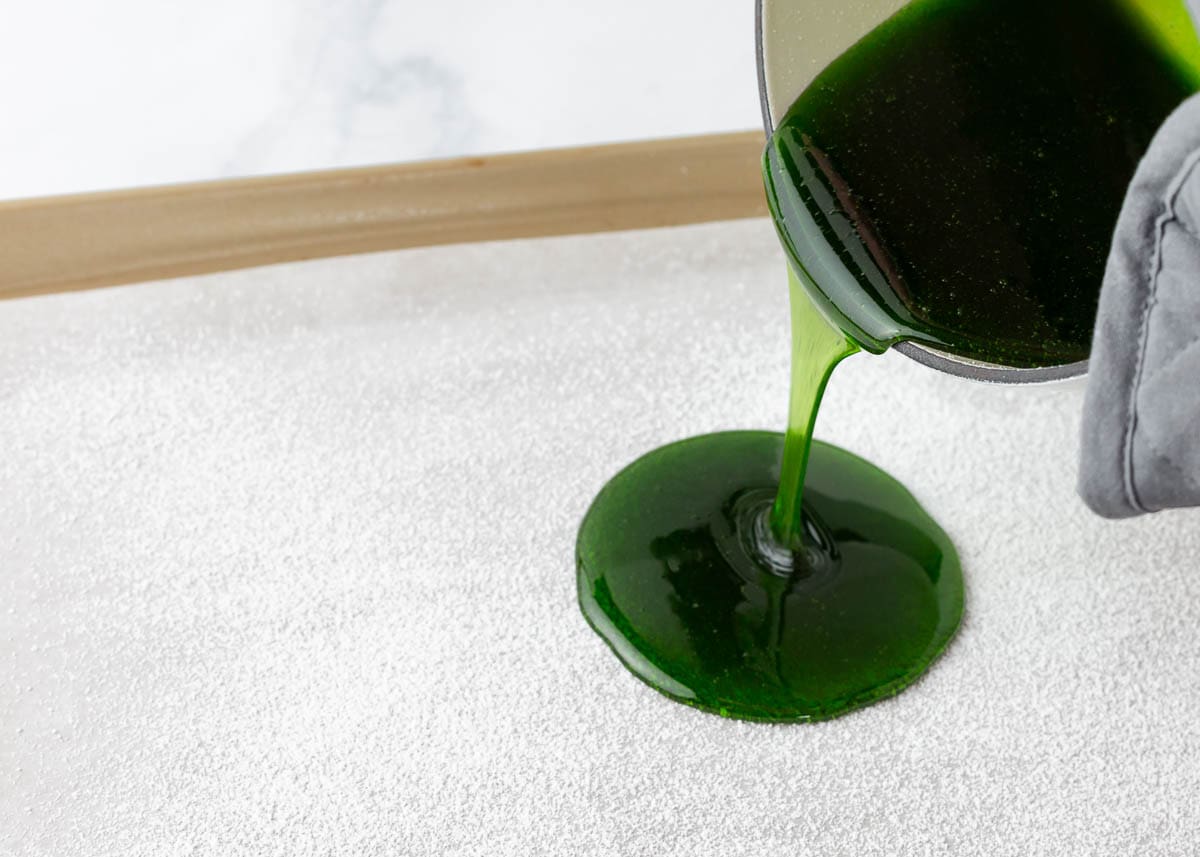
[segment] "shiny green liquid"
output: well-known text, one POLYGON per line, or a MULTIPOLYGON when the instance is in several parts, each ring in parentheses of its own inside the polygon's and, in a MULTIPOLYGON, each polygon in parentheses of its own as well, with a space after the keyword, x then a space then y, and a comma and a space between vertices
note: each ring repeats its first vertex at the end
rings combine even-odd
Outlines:
POLYGON ((1117 215, 1137 164, 1164 118, 1194 90, 1195 71, 1151 37, 1123 0, 920 0, 910 4, 829 65, 790 108, 768 145, 764 172, 769 200, 784 245, 814 298, 861 346, 876 352, 905 339, 994 365, 1041 368, 1087 360, 1102 275, 1117 215))
POLYGON ((915 680, 943 649, 959 624, 963 600, 961 568, 949 538, 900 484, 869 463, 834 446, 812 442, 812 427, 825 385, 836 364, 858 349, 824 320, 793 277, 793 389, 788 433, 729 432, 690 439, 653 451, 618 474, 599 494, 581 525, 577 549, 579 599, 584 615, 630 670, 653 687, 682 702, 731 717, 768 721, 825 720, 895 693, 915 680))

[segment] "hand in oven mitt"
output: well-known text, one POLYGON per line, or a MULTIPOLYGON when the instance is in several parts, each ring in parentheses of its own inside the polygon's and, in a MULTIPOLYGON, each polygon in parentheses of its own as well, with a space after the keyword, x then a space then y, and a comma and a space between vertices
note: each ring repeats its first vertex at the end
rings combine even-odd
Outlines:
POLYGON ((1097 514, 1116 519, 1175 507, 1200 506, 1200 95, 1190 98, 1169 117, 1152 142, 1131 183, 1117 226, 1105 273, 1092 349, 1084 411, 1078 491, 1097 514))

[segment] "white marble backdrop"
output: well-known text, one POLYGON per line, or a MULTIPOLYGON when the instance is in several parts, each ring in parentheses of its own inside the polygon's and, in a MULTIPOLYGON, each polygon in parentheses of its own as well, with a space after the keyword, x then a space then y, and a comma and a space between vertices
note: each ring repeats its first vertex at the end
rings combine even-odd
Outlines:
POLYGON ((0 7, 0 198, 575 144, 748 128, 758 125, 751 0, 605 0, 599 3, 532 0, 211 0, 187 3, 176 0, 65 0, 45 2, 9 0, 0 7))

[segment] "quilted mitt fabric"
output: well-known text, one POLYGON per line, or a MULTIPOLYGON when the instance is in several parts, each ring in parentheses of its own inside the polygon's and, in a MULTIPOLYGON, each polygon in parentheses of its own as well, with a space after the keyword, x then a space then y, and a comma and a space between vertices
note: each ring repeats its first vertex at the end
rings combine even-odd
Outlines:
POLYGON ((1133 180, 1119 218, 1105 274, 1091 356, 1083 419, 1079 493, 1091 508, 1104 517, 1121 518, 1169 508, 1200 505, 1200 109, 1200 96, 1194 96, 1174 112, 1156 135, 1133 180))

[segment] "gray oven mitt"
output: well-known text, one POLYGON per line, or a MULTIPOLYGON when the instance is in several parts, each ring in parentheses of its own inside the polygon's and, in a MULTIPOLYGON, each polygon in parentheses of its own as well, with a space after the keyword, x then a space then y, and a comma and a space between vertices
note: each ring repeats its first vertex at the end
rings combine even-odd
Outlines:
POLYGON ((1083 415, 1079 494, 1097 514, 1116 519, 1169 508, 1200 505, 1200 167, 1200 96, 1194 96, 1178 108, 1157 133, 1132 181, 1117 224, 1100 297, 1083 415))

